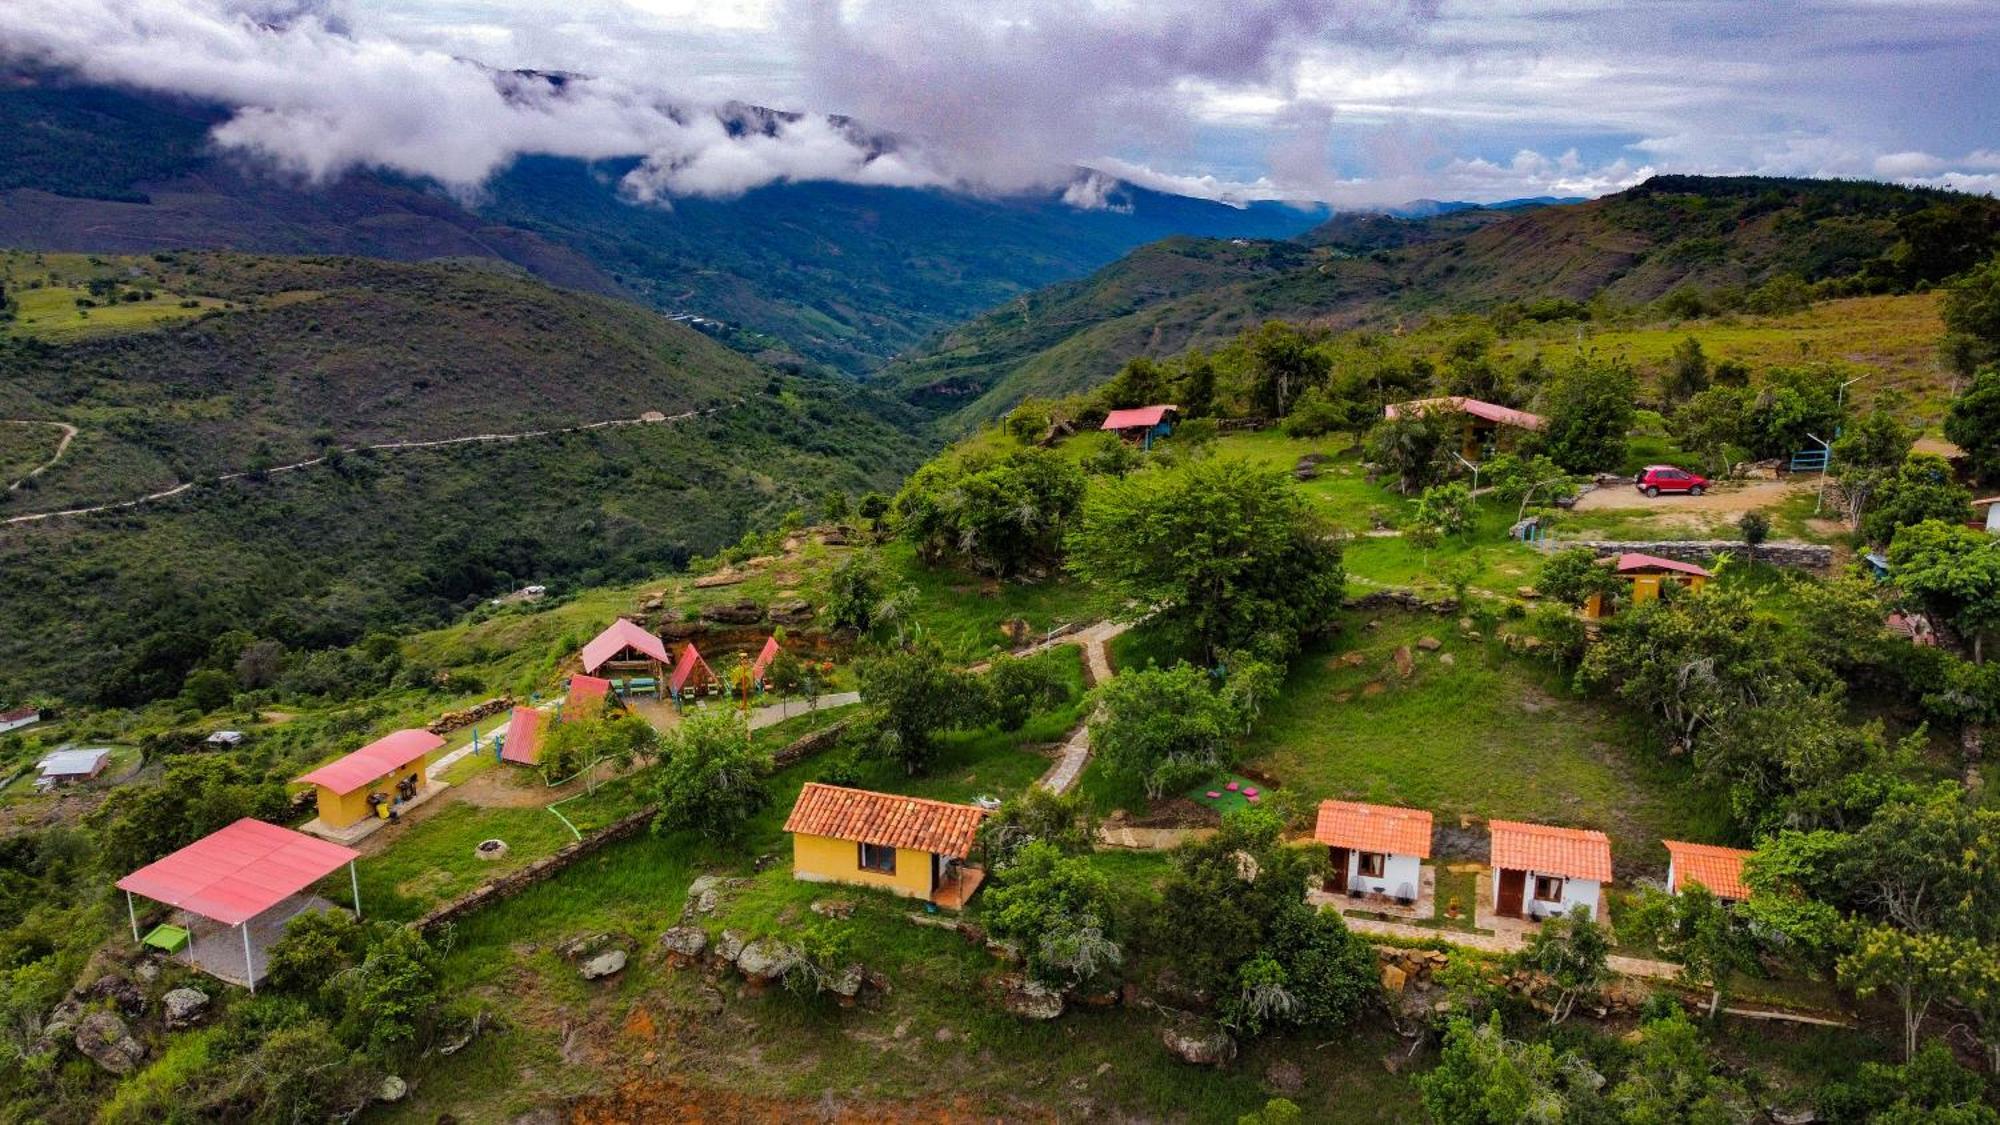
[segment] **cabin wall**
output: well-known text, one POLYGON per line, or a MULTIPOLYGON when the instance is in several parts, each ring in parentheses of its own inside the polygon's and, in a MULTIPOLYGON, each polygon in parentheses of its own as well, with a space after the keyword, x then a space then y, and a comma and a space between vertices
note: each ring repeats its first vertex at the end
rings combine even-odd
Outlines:
POLYGON ((424 761, 420 760, 385 774, 348 793, 334 793, 323 786, 316 787, 318 815, 322 823, 332 828, 342 828, 359 822, 371 815, 367 800, 369 793, 381 792, 393 795, 398 784, 404 777, 415 777, 419 792, 427 785, 424 761))
POLYGON ((862 868, 859 864, 859 847, 856 841, 799 833, 794 833, 794 873, 796 878, 808 881, 835 882, 874 887, 909 897, 928 899, 932 893, 932 853, 914 849, 897 848, 896 872, 892 875, 862 868))

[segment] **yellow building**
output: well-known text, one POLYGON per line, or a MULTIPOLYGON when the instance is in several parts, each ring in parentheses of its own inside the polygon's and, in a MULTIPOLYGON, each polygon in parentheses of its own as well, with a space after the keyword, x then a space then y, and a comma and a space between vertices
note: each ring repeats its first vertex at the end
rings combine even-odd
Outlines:
POLYGON ((422 799, 429 785, 425 772, 425 756, 444 745, 444 739, 425 730, 401 729, 296 779, 300 783, 313 785, 317 791, 318 827, 336 832, 385 814, 387 810, 422 799))
MULTIPOLYGON (((1629 583, 1629 603, 1635 606, 1659 597, 1663 585, 1678 585, 1691 591, 1700 589, 1712 574, 1698 565, 1637 553, 1626 553, 1600 561, 1629 583)), ((1584 613, 1587 618, 1595 619, 1607 616, 1609 611, 1602 594, 1591 594, 1585 603, 1584 613)))
POLYGON ((978 807, 842 787, 815 782, 806 784, 784 827, 794 835, 794 870, 796 879, 874 887, 907 897, 922 898, 947 909, 958 909, 973 895, 985 875, 982 869, 965 864, 986 811, 978 807))

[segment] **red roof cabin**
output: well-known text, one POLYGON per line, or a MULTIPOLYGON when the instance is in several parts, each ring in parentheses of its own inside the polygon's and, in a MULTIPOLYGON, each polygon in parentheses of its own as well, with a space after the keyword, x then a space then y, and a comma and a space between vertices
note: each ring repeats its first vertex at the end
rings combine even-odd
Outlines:
MULTIPOLYGON (((1600 565, 1608 566, 1629 583, 1629 602, 1635 606, 1659 597, 1663 586, 1674 585, 1691 591, 1700 589, 1712 576, 1711 572, 1696 564, 1635 552, 1628 552, 1598 560, 1600 565)), ((1609 615, 1610 609, 1601 594, 1592 594, 1585 603, 1584 614, 1587 618, 1598 619, 1609 615)))
POLYGON ((1595 921, 1602 887, 1613 879, 1608 837, 1602 832, 1494 819, 1489 824, 1495 915, 1506 918, 1533 919, 1565 915, 1582 906, 1595 921))
POLYGON ((536 707, 516 707, 511 710, 508 726, 501 743, 501 760, 522 765, 533 766, 538 764, 542 740, 549 715, 536 707))
POLYGON ((1101 430, 1116 433, 1127 442, 1139 444, 1148 449, 1155 438, 1168 436, 1172 431, 1172 420, 1179 410, 1175 404, 1156 404, 1147 406, 1110 411, 1101 426, 1101 430))
POLYGON ((1539 431, 1546 427, 1546 419, 1532 413, 1462 396, 1445 396, 1385 405, 1385 417, 1393 419, 1409 414, 1428 416, 1459 414, 1463 420, 1461 454, 1468 461, 1479 463, 1493 455, 1513 448, 1521 431, 1539 431))
POLYGON ((582 670, 586 675, 607 677, 620 694, 659 694, 671 659, 665 645, 659 637, 622 616, 585 646, 582 653, 582 670))
POLYGON ((1314 839, 1329 848, 1329 866, 1323 882, 1323 892, 1334 895, 1390 897, 1407 906, 1418 902, 1424 883, 1422 860, 1430 858, 1433 817, 1429 811, 1328 799, 1319 805, 1314 839))
POLYGON ((688 642, 684 647, 667 684, 670 695, 677 702, 684 703, 692 696, 716 690, 720 684, 719 679, 693 644, 688 642))
POLYGON ((782 650, 775 636, 769 637, 752 663, 750 670, 750 680, 761 691, 765 686, 765 676, 782 650))
POLYGON ((304 827, 307 832, 344 844, 358 840, 444 787, 426 777, 426 755, 444 746, 444 738, 424 730, 401 729, 297 778, 296 782, 316 787, 318 816, 304 827))
POLYGON ((1750 896, 1750 890, 1743 880, 1743 862, 1755 853, 1748 850, 1670 840, 1662 840, 1670 856, 1667 884, 1669 893, 1679 894, 1686 885, 1695 884, 1704 886, 1719 898, 1731 901, 1744 901, 1750 896))

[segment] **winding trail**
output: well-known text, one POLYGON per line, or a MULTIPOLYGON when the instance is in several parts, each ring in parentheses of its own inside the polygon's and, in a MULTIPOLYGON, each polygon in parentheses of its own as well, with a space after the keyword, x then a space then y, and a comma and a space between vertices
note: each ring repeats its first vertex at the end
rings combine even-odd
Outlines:
MULTIPOLYGON (((1108 654, 1108 642, 1132 628, 1131 622, 1101 622, 1037 647, 1052 647, 1056 645, 1077 645, 1083 649, 1088 686, 1093 687, 1106 683, 1114 674, 1108 654)), ((1089 759, 1089 719, 1087 716, 1070 734, 1053 765, 1037 783, 1059 795, 1074 787, 1089 759)))
MULTIPOLYGON (((670 415, 607 420, 573 426, 506 433, 490 433, 443 439, 386 442, 343 447, 309 459, 256 471, 244 470, 186 482, 132 499, 98 505, 19 515, 0 520, 0 526, 12 525, 133 508, 181 495, 200 484, 217 484, 249 477, 297 471, 326 463, 330 458, 351 453, 439 448, 459 445, 516 441, 617 427, 671 424, 717 413, 736 404, 727 404, 670 415)), ((64 426, 68 432, 55 458, 28 474, 32 477, 56 462, 75 435, 75 428, 63 423, 47 423, 64 426)))
POLYGON ((57 427, 63 431, 63 435, 51 457, 8 485, 7 491, 11 493, 19 490, 27 481, 40 475, 60 461, 79 432, 77 427, 68 423, 57 421, 18 419, 0 420, 0 424, 31 426, 39 425, 57 427))

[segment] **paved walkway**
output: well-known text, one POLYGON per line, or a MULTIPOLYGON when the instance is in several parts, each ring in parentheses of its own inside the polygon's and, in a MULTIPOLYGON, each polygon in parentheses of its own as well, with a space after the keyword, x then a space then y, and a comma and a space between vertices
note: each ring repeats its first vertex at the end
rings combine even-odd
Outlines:
POLYGON ((818 696, 814 701, 786 699, 778 703, 755 708, 750 711, 749 725, 752 730, 762 729, 794 717, 802 716, 816 710, 826 710, 858 704, 861 700, 859 692, 851 691, 818 696))
MULTIPOLYGON (((1101 622, 1053 641, 1059 645, 1077 645, 1082 647, 1088 684, 1094 687, 1109 681, 1114 674, 1108 652, 1108 642, 1129 630, 1131 623, 1117 622, 1101 622)), ((1057 794, 1065 793, 1075 786, 1089 759, 1089 720, 1087 716, 1071 733, 1063 745, 1055 763, 1040 780, 1039 784, 1057 794)))
MULTIPOLYGON (((1452 945, 1498 954, 1514 953, 1527 944, 1520 935, 1509 933, 1490 934, 1441 929, 1355 916, 1342 916, 1348 927, 1358 932, 1418 941, 1442 941, 1452 945)), ((1681 966, 1673 963, 1614 954, 1607 957, 1607 965, 1614 972, 1627 976, 1669 980, 1678 978, 1681 966)))

